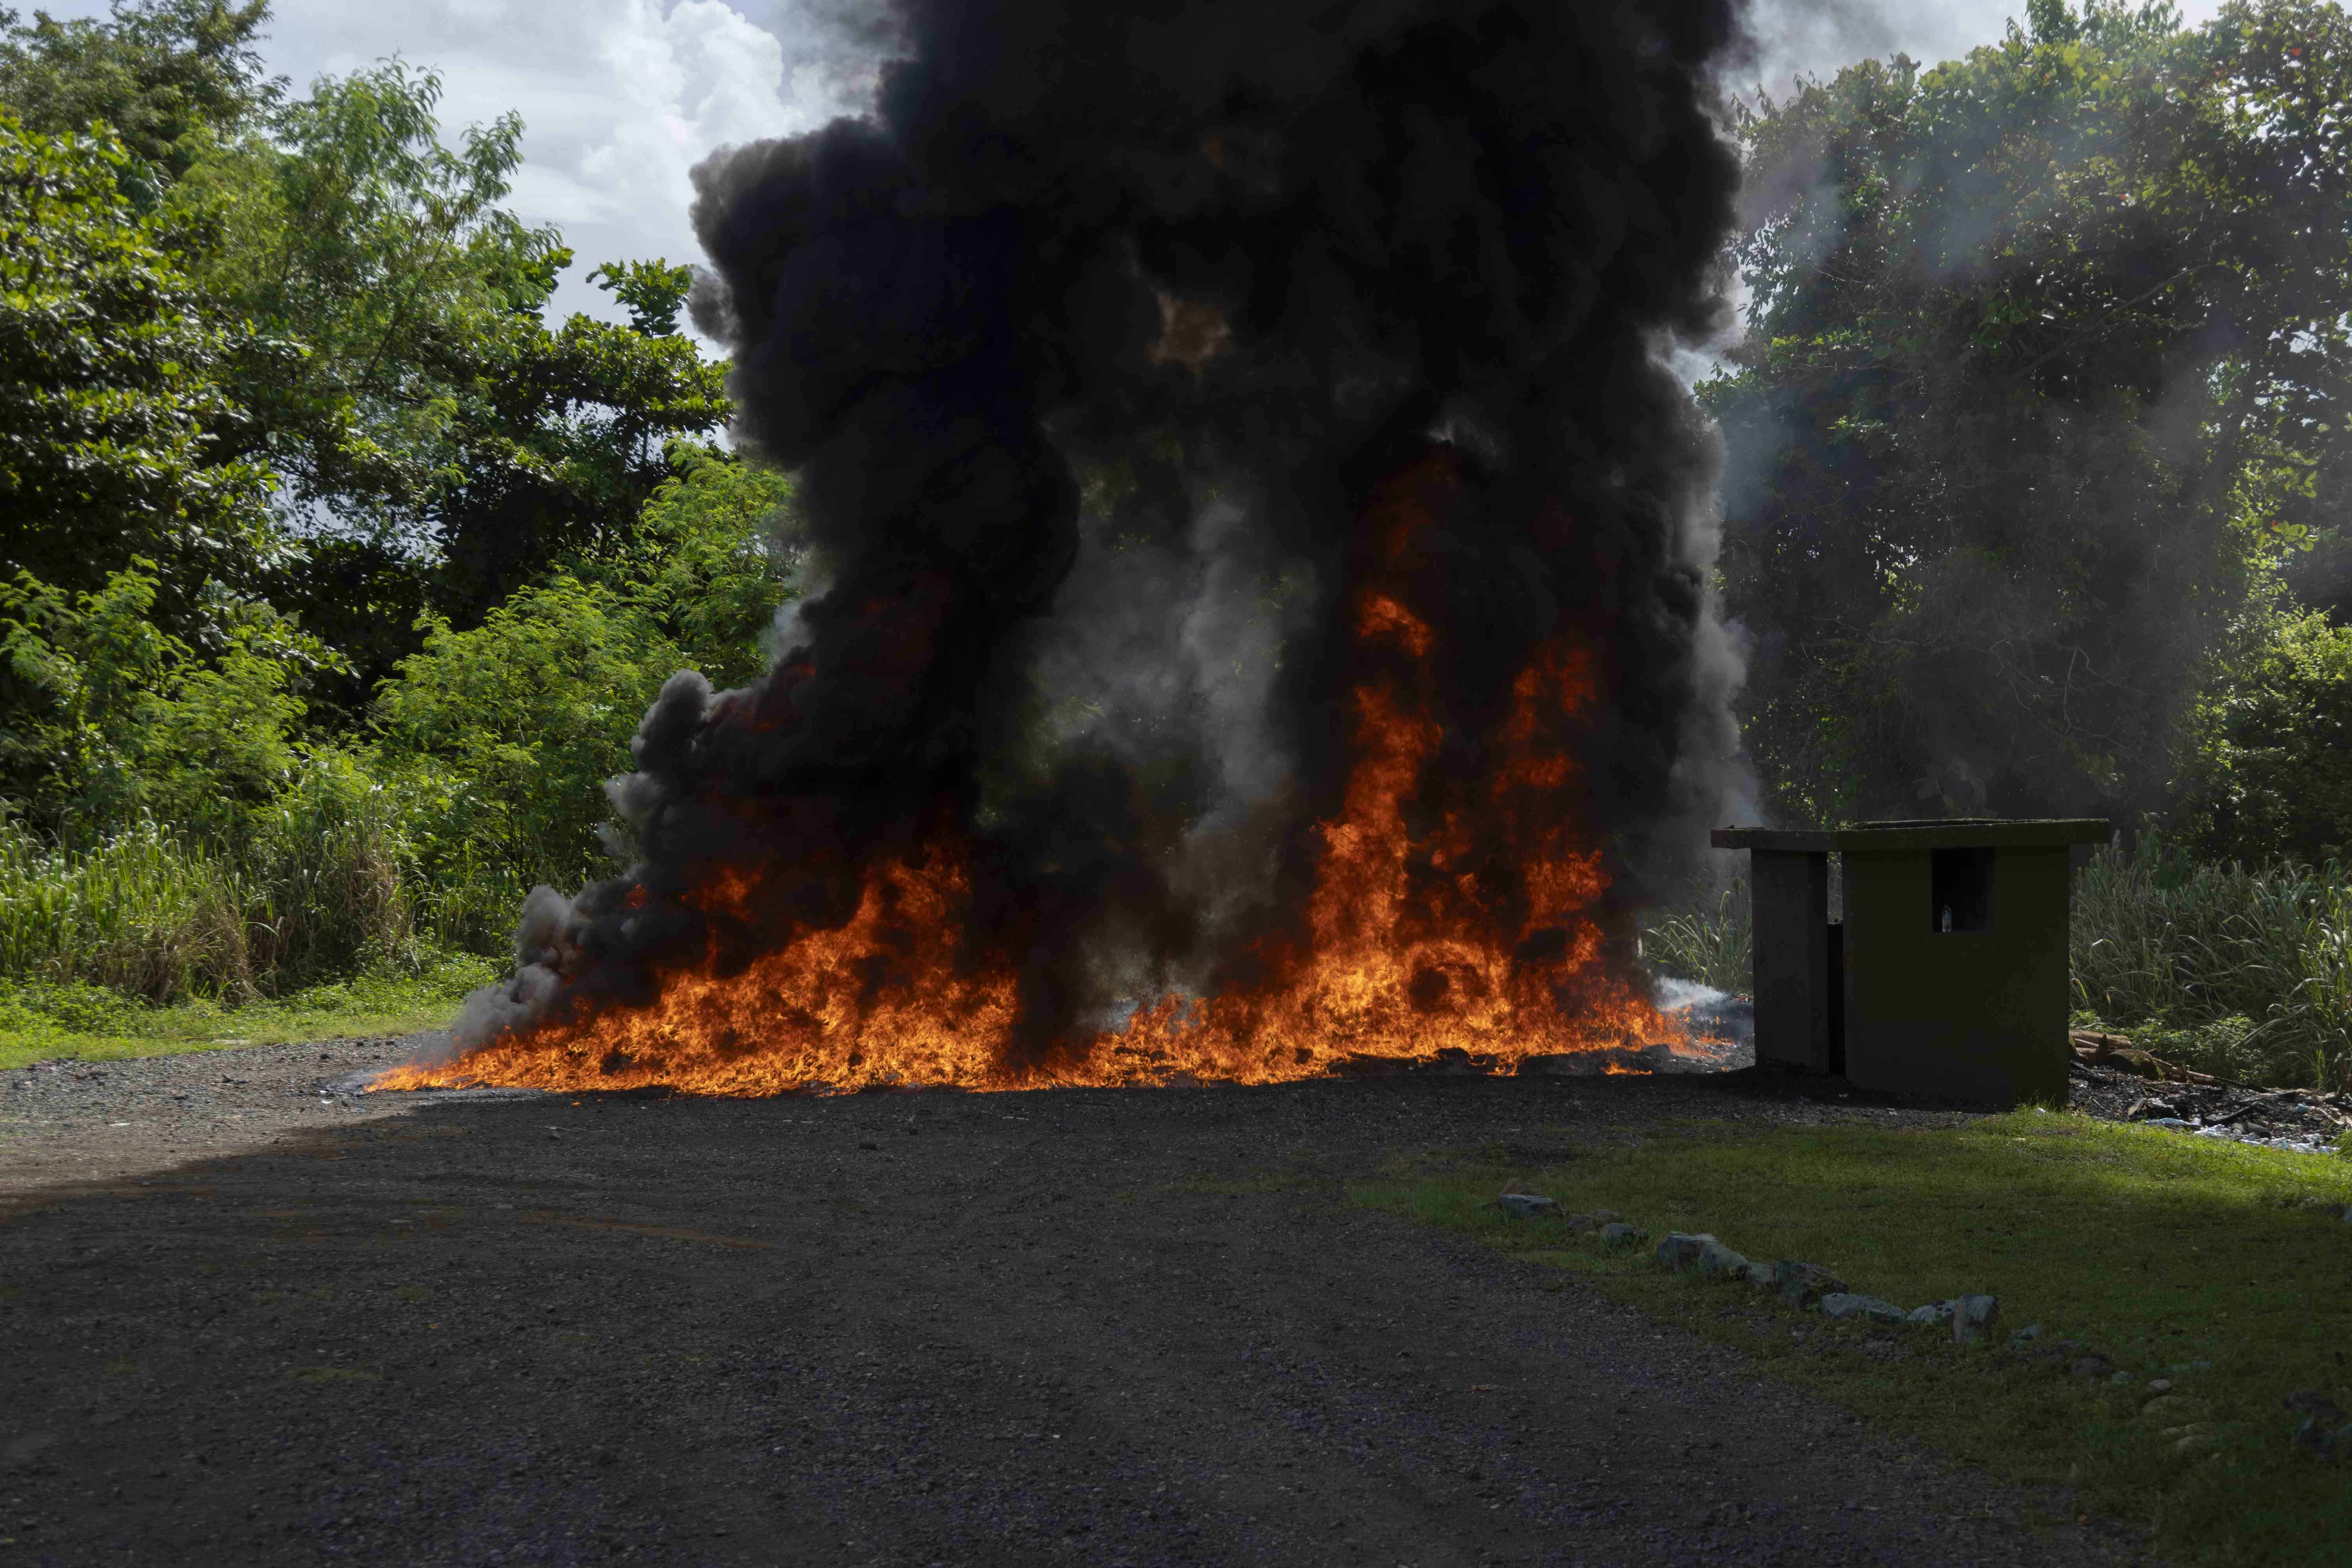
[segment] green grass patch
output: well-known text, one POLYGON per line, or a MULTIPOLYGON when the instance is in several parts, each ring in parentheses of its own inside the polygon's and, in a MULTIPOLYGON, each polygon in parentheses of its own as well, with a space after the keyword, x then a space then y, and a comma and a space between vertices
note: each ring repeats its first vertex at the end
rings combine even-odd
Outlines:
POLYGON ((1465 1163, 1463 1150, 1401 1156, 1385 1179, 1351 1187, 1353 1200, 1465 1233, 1584 1277, 1611 1296, 1756 1354, 1766 1370, 2011 1479, 2075 1484, 2090 1507, 2155 1529, 2161 1548, 2179 1561, 2352 1563, 2352 1464, 2321 1465, 2294 1447, 2285 1394, 2318 1389, 2351 1408, 2352 1226, 2305 1203, 2352 1201, 2352 1163, 2032 1111, 1941 1129, 1737 1129, 1698 1127, 1586 1150, 1556 1167, 1465 1163), (1910 1307, 1974 1290, 1999 1295, 2001 1319, 1990 1351, 1954 1346, 1947 1331, 1839 1323, 1784 1308, 1748 1285, 1669 1276, 1643 1248, 1613 1256, 1556 1222, 1506 1222, 1493 1201, 1506 1174, 1575 1210, 1612 1207, 1651 1231, 1707 1231, 1752 1259, 1794 1258, 1834 1269, 1855 1289, 1910 1307), (2072 1339, 2132 1373, 2130 1386, 2075 1378, 2030 1352, 2072 1339), (2169 1377, 2179 1403, 2146 1414, 2154 1377, 2169 1377), (2008 1331, 2038 1321, 2045 1339, 2012 1354, 2008 1331), (2194 1425, 2216 1446, 2181 1452, 2179 1428, 2194 1425))
POLYGON ((463 954, 442 957, 417 973, 373 973, 277 997, 234 1005, 199 999, 160 1007, 104 986, 0 981, 0 1069, 21 1068, 34 1061, 66 1058, 103 1060, 327 1038, 404 1034, 449 1025, 466 992, 496 977, 494 961, 463 954))

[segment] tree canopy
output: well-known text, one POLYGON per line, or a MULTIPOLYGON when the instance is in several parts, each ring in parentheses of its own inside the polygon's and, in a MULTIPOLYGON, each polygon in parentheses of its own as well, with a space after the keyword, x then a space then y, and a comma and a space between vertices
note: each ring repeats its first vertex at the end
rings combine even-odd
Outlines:
MULTIPOLYGON (((444 140, 438 77, 394 60, 292 91, 266 77, 254 46, 268 13, 263 0, 119 0, 110 19, 62 22, 1 10, 0 275, 0 808, 70 844, 147 817, 216 828, 289 784, 303 760, 360 745, 404 780, 484 763, 452 736, 484 726, 418 688, 446 679, 452 650, 509 665, 502 691, 531 689, 530 648, 561 644, 612 673, 612 721, 566 731, 564 745, 606 770, 626 766, 626 731, 661 679, 685 662, 738 682, 756 672, 761 631, 790 584, 770 541, 789 486, 707 445, 730 417, 722 374, 678 328, 692 271, 660 258, 612 260, 589 274, 627 313, 625 325, 547 309, 573 257, 553 227, 525 226, 507 206, 524 130, 512 113, 444 140)), ((558 858, 574 876, 585 829, 573 823, 558 858)))
POLYGON ((185 171, 192 136, 206 128, 243 124, 277 99, 283 84, 268 77, 255 44, 268 16, 268 0, 233 5, 223 0, 113 0, 110 19, 57 20, 40 12, 26 25, 16 10, 0 6, 0 97, 26 129, 47 133, 77 132, 103 122, 133 156, 121 173, 134 188, 151 194, 185 171))
POLYGON ((1747 117, 1751 205, 1738 256, 1752 291, 1748 332, 1725 374, 1701 390, 1727 437, 1725 594, 1754 641, 1745 729, 1767 787, 1793 816, 2158 809, 2193 773, 2199 693, 2247 657, 2283 560, 2333 527, 2332 490, 2345 468, 2346 300, 2352 299, 2352 165, 2345 110, 2352 32, 2338 7, 2315 0, 2238 0, 2204 28, 2183 30, 2170 6, 2035 0, 2030 26, 1934 70, 1901 59, 1864 62, 1747 117))
POLYGON ((252 414, 242 449, 281 473, 310 546, 289 587, 309 622, 352 654, 362 689, 415 645, 405 628, 426 611, 472 625, 514 592, 575 555, 611 548, 665 476, 669 440, 715 432, 728 417, 722 372, 675 329, 690 274, 664 261, 613 262, 591 274, 632 310, 629 326, 577 315, 551 329, 543 313, 572 255, 551 228, 527 228, 501 205, 520 160, 521 122, 512 115, 467 132, 458 151, 438 140, 439 79, 394 63, 320 83, 196 155, 165 205, 191 237, 192 270, 220 312, 256 323, 262 341, 299 342, 301 354, 239 354, 224 375, 226 391, 252 414))
POLYGON ((33 133, 0 110, 0 574, 87 592, 138 557, 163 563, 173 595, 163 612, 184 626, 207 581, 250 589, 277 562, 278 537, 267 500, 274 478, 266 465, 234 451, 247 416, 223 382, 232 359, 260 361, 293 351, 215 317, 170 250, 154 216, 135 212, 118 184, 130 154, 100 127, 89 135, 33 133))

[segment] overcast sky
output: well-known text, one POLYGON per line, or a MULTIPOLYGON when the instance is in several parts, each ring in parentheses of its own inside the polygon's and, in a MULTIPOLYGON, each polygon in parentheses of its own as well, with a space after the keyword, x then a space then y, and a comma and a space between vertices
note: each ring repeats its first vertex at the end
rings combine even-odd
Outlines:
MULTIPOLYGON (((864 74, 840 18, 857 14, 855 0, 278 0, 263 54, 299 89, 321 74, 341 74, 394 55, 444 75, 443 126, 453 142, 464 126, 517 109, 525 120, 525 162, 510 205, 527 223, 555 223, 578 255, 556 308, 623 317, 582 275, 600 261, 656 256, 699 261, 687 214, 689 168, 716 146, 804 130, 856 101, 864 74)), ((1758 77, 1778 89, 1801 68, 1826 75, 1851 60, 1903 50, 1926 62, 1950 58, 1997 37, 2021 0, 1759 0, 1758 77)), ((41 7, 60 17, 105 15, 107 0, 51 0, 41 7)), ((2220 0, 2188 0, 2182 10, 2192 25, 2211 15, 2220 0)))

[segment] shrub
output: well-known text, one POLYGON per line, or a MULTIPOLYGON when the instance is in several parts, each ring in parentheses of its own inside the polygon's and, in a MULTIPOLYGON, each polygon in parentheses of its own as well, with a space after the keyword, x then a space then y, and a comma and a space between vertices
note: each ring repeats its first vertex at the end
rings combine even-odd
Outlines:
POLYGON ((0 822, 0 973, 60 984, 103 985, 163 1002, 192 994, 249 991, 253 982, 236 877, 223 858, 145 821, 89 849, 47 846, 18 823, 0 822))
POLYGON ((1643 952, 1651 969, 1661 974, 1694 982, 1740 995, 1752 991, 1752 914, 1746 878, 1736 878, 1719 892, 1712 904, 1697 904, 1670 912, 1643 933, 1643 952))
MULTIPOLYGON (((720 686, 748 682, 765 666, 764 636, 793 591, 788 479, 724 455, 679 445, 671 453, 677 473, 655 490, 626 552, 580 563, 581 571, 520 592, 471 629, 429 621, 425 644, 377 693, 375 765, 416 802, 420 855, 437 886, 501 891, 497 921, 509 926, 522 893, 537 881, 570 888, 613 871, 605 781, 634 767, 629 742, 667 678, 692 667, 720 686)), ((440 918, 471 933, 489 914, 461 900, 440 918)))
POLYGON ((381 689, 375 709, 381 764, 418 802, 438 872, 465 853, 522 881, 573 886, 610 871, 610 857, 597 835, 610 816, 602 784, 633 766, 628 742, 664 679, 686 662, 681 651, 611 591, 568 577, 517 595, 477 627, 460 632, 443 621, 431 626, 423 650, 401 662, 399 677, 381 689))
POLYGON ((206 996, 238 1001, 279 994, 339 975, 431 966, 446 944, 498 950, 521 896, 509 881, 453 886, 423 877, 409 817, 414 807, 344 753, 319 752, 310 757, 273 801, 213 829, 170 828, 145 818, 95 844, 70 847, 46 840, 20 822, 0 822, 0 975, 49 986, 100 985, 160 1004, 206 996))
POLYGON ((2255 633, 2256 650, 2202 719, 2201 766, 2177 815, 2202 852, 2215 858, 2263 861, 2279 858, 2315 864, 2352 858, 2352 629, 2333 625, 2322 611, 2263 618, 2255 633))
POLYGON ((2133 848, 2103 847, 2075 879, 2071 948, 2075 1002, 2101 1020, 2139 1031, 2160 1055, 2179 1051, 2189 1065, 2236 1079, 2288 1086, 2341 1083, 2352 1057, 2352 894, 2335 863, 2316 871, 2282 863, 2260 869, 2193 858, 2149 832, 2133 848))
POLYGON ((109 577, 96 591, 72 595, 22 571, 0 593, 0 788, 13 792, 12 805, 63 842, 88 846, 149 816, 194 828, 234 832, 238 815, 275 798, 299 767, 303 752, 294 737, 307 709, 297 689, 306 670, 333 657, 267 605, 213 588, 206 607, 206 632, 217 649, 205 659, 154 623, 158 580, 143 559, 109 577))

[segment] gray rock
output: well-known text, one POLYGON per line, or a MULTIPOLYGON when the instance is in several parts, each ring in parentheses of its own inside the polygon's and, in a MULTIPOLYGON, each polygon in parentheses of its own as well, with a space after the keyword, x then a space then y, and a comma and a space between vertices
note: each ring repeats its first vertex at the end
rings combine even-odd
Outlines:
POLYGON ((2129 1372, 2118 1370, 2111 1374, 2109 1380, 2110 1384, 2116 1386, 2127 1386, 2137 1382, 2135 1375, 2129 1372))
POLYGON ((1811 1307, 1826 1295, 1846 1291, 1846 1282, 1822 1268, 1791 1259, 1781 1259, 1772 1266, 1772 1283, 1781 1300, 1789 1305, 1801 1309, 1811 1307))
POLYGON ((2294 1435, 2293 1441, 2295 1447, 2316 1459, 2332 1460, 2342 1451, 2352 1451, 2352 1444, 2347 1444, 2347 1434, 2352 1434, 2352 1426, 2338 1429, 2315 1414, 2305 1416, 2294 1435))
POLYGON ((2021 1343, 2037 1340, 2041 1337, 2043 1331, 2042 1325, 2036 1323, 2013 1331, 2010 1336, 2012 1343, 2021 1343))
POLYGON ((1632 1224, 1620 1221, 1605 1225, 1598 1232, 1600 1240, 1605 1245, 1614 1247, 1622 1247, 1638 1244, 1646 1239, 1646 1233, 1632 1224))
POLYGON ((1498 1199, 1507 1218, 1520 1219, 1559 1216, 1561 1210, 1556 1200, 1545 1195, 1514 1192, 1500 1194, 1498 1199))
POLYGON ((2161 1378, 2150 1379, 2147 1386, 2154 1394, 2160 1396, 2170 1393, 2174 1385, 2168 1379, 2161 1378))
POLYGON ((1912 1310, 1906 1321, 1914 1325, 1935 1326, 1953 1320, 1957 1301, 1948 1300, 1944 1301, 1922 1306, 1912 1310))
POLYGON ((1748 1279, 1751 1263, 1745 1257, 1718 1243, 1704 1250, 1698 1259, 1697 1271, 1704 1278, 1725 1279, 1743 1280, 1748 1279))
POLYGON ((2287 1395, 2283 1402, 2285 1408, 2316 1420, 2325 1426, 2331 1428, 2345 1422, 2345 1413, 2329 1395, 2318 1391, 2305 1390, 2287 1395))
POLYGON ((1893 1323, 1904 1323, 1909 1316, 1904 1310, 1884 1300, 1856 1293, 1839 1291, 1826 1294, 1821 1298, 1820 1310, 1832 1319, 1843 1320, 1860 1317, 1893 1323))
POLYGON ((1964 1294, 1954 1301, 1951 1320, 1955 1342, 1965 1344, 1979 1344, 1987 1341, 1998 1319, 1998 1298, 1989 1294, 1964 1294))
POLYGON ((1654 1254, 1657 1260, 1675 1272, 1686 1272, 1694 1266, 1703 1247, 1719 1245, 1711 1234, 1671 1232, 1659 1243, 1654 1254))
POLYGON ((1622 1216, 1612 1210, 1602 1208, 1586 1213, 1579 1213, 1567 1216, 1567 1226, 1571 1231, 1580 1234, 1592 1234, 1605 1226, 1622 1220, 1622 1216))
POLYGON ((1744 1278, 1749 1260, 1727 1247, 1708 1233, 1671 1233, 1657 1246, 1656 1259, 1675 1272, 1696 1274, 1703 1278, 1735 1276, 1744 1278))
POLYGON ((1750 1260, 1747 1265, 1742 1274, 1750 1285, 1761 1289, 1773 1289, 1776 1286, 1777 1265, 1750 1260))

